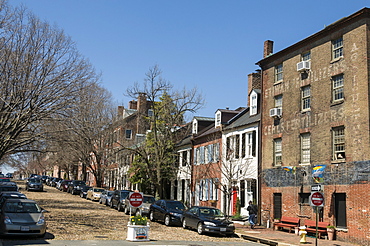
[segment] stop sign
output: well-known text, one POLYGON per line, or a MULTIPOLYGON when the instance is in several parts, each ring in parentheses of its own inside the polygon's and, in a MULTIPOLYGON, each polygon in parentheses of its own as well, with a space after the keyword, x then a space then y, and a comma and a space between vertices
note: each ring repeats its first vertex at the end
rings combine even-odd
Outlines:
POLYGON ((310 199, 312 206, 323 206, 324 201, 324 197, 322 193, 320 192, 313 192, 310 197, 310 199))
POLYGON ((134 207, 140 207, 142 205, 143 201, 143 193, 139 192, 131 192, 129 195, 129 201, 131 206, 134 207))

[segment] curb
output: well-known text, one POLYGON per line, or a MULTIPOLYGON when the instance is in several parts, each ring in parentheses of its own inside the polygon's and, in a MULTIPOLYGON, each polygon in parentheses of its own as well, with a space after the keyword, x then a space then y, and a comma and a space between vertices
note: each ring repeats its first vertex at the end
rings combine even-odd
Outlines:
POLYGON ((298 246, 298 245, 286 243, 282 243, 277 241, 263 238, 247 235, 242 234, 238 234, 239 236, 245 240, 251 241, 255 242, 272 246, 298 246))

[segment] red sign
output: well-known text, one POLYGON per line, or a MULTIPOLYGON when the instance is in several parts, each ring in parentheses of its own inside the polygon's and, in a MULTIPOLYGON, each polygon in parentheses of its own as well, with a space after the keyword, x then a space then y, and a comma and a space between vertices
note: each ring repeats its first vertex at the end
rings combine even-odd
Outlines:
POLYGON ((143 194, 139 192, 131 192, 129 195, 129 201, 131 206, 134 207, 140 207, 142 205, 143 201, 143 194))
POLYGON ((310 200, 311 198, 311 204, 314 206, 322 206, 324 202, 324 197, 322 193, 320 192, 313 192, 311 195, 310 200))

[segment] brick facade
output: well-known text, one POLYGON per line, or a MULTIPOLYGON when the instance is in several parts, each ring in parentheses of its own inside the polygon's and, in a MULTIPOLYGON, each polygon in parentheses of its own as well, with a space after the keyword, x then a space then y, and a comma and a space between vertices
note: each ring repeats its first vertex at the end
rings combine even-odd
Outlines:
MULTIPOLYGON (((369 114, 369 37, 370 9, 364 8, 351 16, 341 19, 317 33, 283 50, 268 56, 258 62, 262 70, 262 172, 262 186, 261 216, 262 224, 279 213, 283 216, 300 217, 302 225, 306 219, 316 220, 314 211, 304 198, 311 192, 311 185, 315 184, 312 174, 316 165, 324 166, 321 183, 326 201, 319 219, 337 227, 337 239, 355 242, 365 245, 369 243, 370 212, 367 203, 370 197, 368 191, 370 187, 368 174, 370 161, 369 114), (297 71, 297 63, 301 62, 308 51, 310 55, 310 69, 297 71), (270 117, 270 109, 275 108, 278 98, 282 99, 282 113, 280 117, 270 117), (338 48, 333 44, 342 38, 342 43, 338 42, 342 53, 337 57, 333 57, 333 49, 338 48), (304 106, 303 91, 308 91, 309 107, 304 106), (277 77, 278 66, 282 64, 282 77, 277 77), (302 147, 304 136, 308 140, 306 147, 302 147), (295 167, 287 172, 283 167, 295 167), (278 147, 281 140, 281 149, 278 147), (279 201, 281 195, 281 207, 279 201)), ((272 47, 271 40, 264 44, 264 54, 268 46, 272 47)))

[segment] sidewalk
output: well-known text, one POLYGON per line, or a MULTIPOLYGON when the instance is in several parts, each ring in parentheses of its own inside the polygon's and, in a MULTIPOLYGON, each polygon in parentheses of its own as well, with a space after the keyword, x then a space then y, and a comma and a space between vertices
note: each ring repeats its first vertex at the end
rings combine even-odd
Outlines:
MULTIPOLYGON (((288 231, 275 231, 271 228, 267 228, 260 226, 256 226, 253 230, 249 226, 237 224, 235 222, 236 229, 236 233, 241 237, 247 240, 258 242, 268 245, 280 245, 291 246, 306 245, 300 243, 300 236, 296 236, 294 232, 289 233, 288 231)), ((317 239, 317 246, 358 246, 360 245, 334 240, 332 241, 323 239, 317 239)), ((316 239, 310 236, 306 236, 306 244, 309 245, 315 246, 316 239)))

